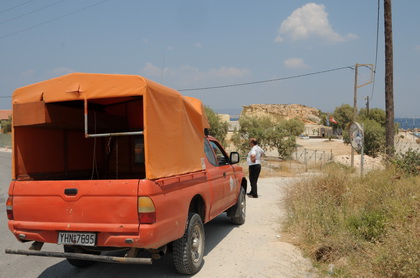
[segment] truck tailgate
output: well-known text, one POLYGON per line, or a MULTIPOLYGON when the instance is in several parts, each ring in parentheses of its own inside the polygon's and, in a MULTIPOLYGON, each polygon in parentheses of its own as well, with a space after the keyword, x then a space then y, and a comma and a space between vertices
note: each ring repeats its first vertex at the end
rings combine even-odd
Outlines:
POLYGON ((12 189, 14 213, 14 229, 89 231, 114 232, 137 232, 139 227, 138 221, 137 204, 138 180, 86 180, 70 181, 15 181, 12 189))

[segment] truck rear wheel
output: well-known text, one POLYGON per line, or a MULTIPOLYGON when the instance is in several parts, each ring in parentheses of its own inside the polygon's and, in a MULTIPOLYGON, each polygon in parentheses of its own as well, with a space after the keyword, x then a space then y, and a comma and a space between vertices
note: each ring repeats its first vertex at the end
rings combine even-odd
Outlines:
POLYGON ((231 211, 228 212, 228 214, 231 218, 232 223, 236 225, 241 225, 245 223, 246 213, 246 198, 245 191, 243 187, 242 186, 238 197, 237 204, 230 209, 231 211))
POLYGON ((186 227, 183 237, 173 242, 173 255, 174 263, 175 267, 179 273, 191 275, 197 273, 202 266, 203 262, 204 251, 205 245, 205 238, 204 227, 201 218, 198 214, 194 213, 190 213, 188 217, 188 221, 186 227))
MULTIPOLYGON (((67 257, 67 261, 72 265, 76 267, 80 267, 81 268, 90 266, 96 263, 96 261, 85 260, 69 259, 67 257)), ((100 253, 101 252, 88 251, 80 248, 76 248, 69 246, 65 245, 64 247, 64 251, 67 253, 77 253, 90 254, 99 255, 100 253)))

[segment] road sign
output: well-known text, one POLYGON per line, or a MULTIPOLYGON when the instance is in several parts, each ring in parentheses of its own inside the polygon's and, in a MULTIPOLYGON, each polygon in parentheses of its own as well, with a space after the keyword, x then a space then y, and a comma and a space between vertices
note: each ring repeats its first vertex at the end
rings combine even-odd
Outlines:
POLYGON ((355 122, 352 122, 349 128, 349 136, 351 144, 351 145, 356 151, 360 151, 361 150, 364 143, 364 133, 363 129, 359 123, 355 122))

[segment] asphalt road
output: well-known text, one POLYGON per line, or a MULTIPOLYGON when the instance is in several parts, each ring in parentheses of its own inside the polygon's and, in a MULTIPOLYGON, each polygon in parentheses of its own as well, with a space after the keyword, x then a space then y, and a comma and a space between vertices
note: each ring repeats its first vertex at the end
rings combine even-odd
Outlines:
MULTIPOLYGON (((282 215, 279 204, 280 194, 280 189, 288 184, 288 180, 283 178, 261 179, 259 189, 260 199, 247 199, 247 216, 246 223, 241 226, 235 226, 230 223, 230 219, 224 214, 205 225, 206 243, 203 268, 194 277, 297 277, 316 277, 311 271, 312 265, 302 257, 300 251, 295 247, 280 240, 279 219, 282 215)), ((0 152, 0 245, 0 278, 5 277, 28 278, 37 277, 46 278, 53 277, 67 278, 103 277, 185 277, 177 273, 173 265, 171 254, 167 254, 161 259, 156 261, 151 265, 128 265, 99 263, 87 268, 76 268, 70 265, 65 259, 4 254, 6 248, 27 250, 31 243, 21 243, 17 241, 8 229, 7 223, 5 203, 7 199, 7 192, 11 176, 11 154, 0 152)), ((62 251, 62 246, 46 244, 42 251, 62 251)))

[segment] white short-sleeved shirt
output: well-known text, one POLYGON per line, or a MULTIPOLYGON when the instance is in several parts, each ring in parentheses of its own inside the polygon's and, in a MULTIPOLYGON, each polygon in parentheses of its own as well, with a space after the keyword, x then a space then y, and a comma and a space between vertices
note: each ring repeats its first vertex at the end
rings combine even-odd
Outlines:
POLYGON ((257 145, 256 145, 254 146, 253 146, 248 154, 247 158, 247 162, 249 166, 259 164, 261 164, 261 158, 264 153, 264 151, 262 148, 257 145), (251 161, 251 155, 255 155, 256 159, 256 161, 254 162, 251 161))

